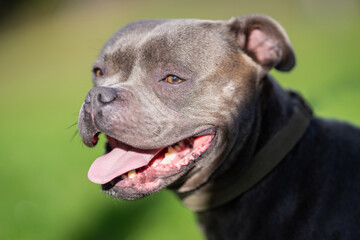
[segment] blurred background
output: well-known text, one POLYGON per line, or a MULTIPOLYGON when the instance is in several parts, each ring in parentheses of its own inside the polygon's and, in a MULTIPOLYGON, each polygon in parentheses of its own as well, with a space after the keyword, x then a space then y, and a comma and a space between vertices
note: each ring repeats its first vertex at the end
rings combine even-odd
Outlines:
POLYGON ((3 135, 0 140, 0 239, 138 239, 142 240, 159 239, 203 239, 194 215, 188 210, 167 190, 135 202, 118 201, 101 193, 99 186, 87 180, 87 171, 94 159, 103 153, 103 141, 94 149, 85 148, 76 132, 78 111, 87 92, 91 87, 91 66, 104 42, 116 31, 127 23, 140 19, 155 18, 197 18, 218 20, 253 13, 267 14, 279 21, 286 29, 297 55, 297 67, 290 73, 271 72, 284 87, 298 90, 309 100, 317 116, 335 118, 360 126, 360 2, 356 0, 278 0, 274 1, 206 0, 197 1, 153 0, 92 1, 82 0, 0 0, 0 130, 3 135))

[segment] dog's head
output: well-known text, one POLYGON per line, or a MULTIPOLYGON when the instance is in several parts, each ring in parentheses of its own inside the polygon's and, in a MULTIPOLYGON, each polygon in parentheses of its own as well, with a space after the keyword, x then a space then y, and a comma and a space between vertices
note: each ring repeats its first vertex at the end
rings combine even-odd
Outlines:
POLYGON ((240 146, 250 133, 255 111, 255 107, 260 79, 273 67, 285 71, 289 70, 295 65, 295 57, 285 32, 274 20, 263 16, 254 15, 223 21, 181 20, 151 20, 135 22, 126 26, 113 35, 103 48, 93 67, 93 87, 89 92, 79 114, 79 132, 84 143, 91 147, 96 145, 99 133, 104 133, 107 138, 106 154, 95 161, 89 170, 89 180, 102 185, 104 191, 116 197, 124 199, 137 199, 171 185, 176 186, 179 191, 187 191, 195 188, 206 182, 227 156, 235 144, 240 146))

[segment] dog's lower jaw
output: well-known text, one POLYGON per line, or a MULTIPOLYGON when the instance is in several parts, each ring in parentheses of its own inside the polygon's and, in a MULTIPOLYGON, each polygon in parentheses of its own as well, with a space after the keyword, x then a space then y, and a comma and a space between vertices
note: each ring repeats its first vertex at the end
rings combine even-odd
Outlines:
MULTIPOLYGON (((127 200, 135 200, 140 199, 148 195, 150 195, 159 191, 163 188, 159 187, 153 187, 151 190, 139 192, 137 189, 135 192, 133 188, 123 188, 117 187, 115 186, 109 189, 105 188, 107 187, 102 186, 102 188, 103 192, 109 195, 118 199, 127 200)), ((156 183, 153 184, 156 185, 156 183)))

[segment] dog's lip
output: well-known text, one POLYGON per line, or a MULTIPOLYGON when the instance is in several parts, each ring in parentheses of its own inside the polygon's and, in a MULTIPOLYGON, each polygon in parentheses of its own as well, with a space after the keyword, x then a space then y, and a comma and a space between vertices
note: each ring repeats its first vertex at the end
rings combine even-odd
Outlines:
MULTIPOLYGON (((193 149, 192 146, 186 146, 187 150, 181 153, 177 158, 176 169, 172 162, 170 167, 164 166, 166 167, 161 166, 161 170, 158 168, 151 168, 151 171, 147 171, 147 173, 152 171, 158 173, 152 175, 164 175, 165 177, 169 177, 177 174, 181 172, 190 165, 194 162, 198 160, 213 144, 213 140, 216 134, 216 129, 212 127, 199 132, 192 136, 181 140, 177 143, 154 150, 142 150, 140 149, 134 150, 134 148, 128 145, 118 142, 122 147, 129 148, 133 149, 129 151, 150 151, 152 157, 140 163, 136 163, 137 160, 125 160, 124 164, 128 165, 124 167, 120 166, 121 170, 116 170, 116 162, 114 172, 111 172, 111 175, 104 177, 99 180, 92 177, 89 170, 89 179, 93 182, 108 186, 110 185, 114 186, 115 184, 129 175, 129 172, 136 173, 142 172, 146 169, 153 165, 154 161, 159 159, 164 160, 164 156, 168 151, 171 146, 174 146, 180 142, 184 142, 188 139, 192 139, 194 144, 197 140, 197 147, 193 149), (199 141, 203 145, 199 146, 199 141), (134 163, 130 161, 136 161, 134 163), (187 157, 185 156, 187 152, 187 157)), ((118 140, 108 136, 108 151, 117 151, 116 147, 113 142, 110 147, 109 142, 119 141, 118 140)), ((152 181, 157 181, 162 176, 157 176, 152 179, 152 181)), ((127 181, 133 179, 126 179, 127 181)))
MULTIPOLYGON (((202 130, 195 134, 190 136, 181 138, 174 142, 169 144, 169 145, 161 147, 158 149, 162 148, 162 149, 172 145, 184 139, 191 137, 198 137, 204 135, 216 135, 216 129, 215 127, 212 127, 208 128, 204 129, 206 130, 202 130)), ((93 136, 91 141, 94 147, 95 146, 96 146, 99 140, 99 135, 103 132, 96 132, 93 136)), ((108 139, 111 138, 117 141, 125 146, 132 147, 130 148, 135 148, 130 145, 123 142, 119 140, 115 137, 105 133, 105 134, 108 139)), ((106 151, 109 152, 109 150, 106 151)), ((138 149, 140 149, 139 147, 138 149)), ((144 150, 143 148, 142 150, 144 150)))
POLYGON ((212 128, 208 128, 204 130, 203 130, 198 133, 194 135, 193 136, 193 137, 197 137, 205 135, 214 135, 215 137, 216 133, 216 128, 214 127, 210 127, 212 128))
MULTIPOLYGON (((117 143, 115 144, 119 145, 123 148, 129 148, 136 149, 140 151, 150 151, 154 150, 161 151, 166 148, 184 140, 188 139, 192 137, 200 137, 206 135, 211 135, 216 136, 216 127, 210 127, 203 130, 201 130, 195 134, 179 138, 175 141, 171 142, 167 145, 156 148, 150 149, 152 148, 139 148, 123 142, 119 140, 115 137, 105 134, 108 140, 107 145, 106 153, 110 152, 116 146, 113 146, 109 145, 110 141, 116 141, 117 143)), ((93 139, 95 140, 92 140, 98 142, 99 137, 98 137, 101 132, 97 132, 94 136, 93 139)))

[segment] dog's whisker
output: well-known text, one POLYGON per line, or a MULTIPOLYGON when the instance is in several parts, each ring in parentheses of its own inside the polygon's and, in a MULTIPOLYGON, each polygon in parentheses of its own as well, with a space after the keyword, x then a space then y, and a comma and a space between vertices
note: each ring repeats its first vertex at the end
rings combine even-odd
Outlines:
POLYGON ((78 130, 76 130, 70 140, 71 143, 78 134, 79 136, 78 130))
POLYGON ((77 122, 76 122, 72 124, 65 129, 67 130, 77 125, 79 123, 77 122))

